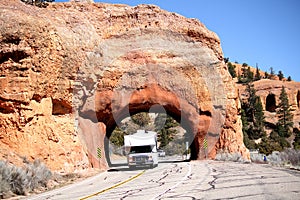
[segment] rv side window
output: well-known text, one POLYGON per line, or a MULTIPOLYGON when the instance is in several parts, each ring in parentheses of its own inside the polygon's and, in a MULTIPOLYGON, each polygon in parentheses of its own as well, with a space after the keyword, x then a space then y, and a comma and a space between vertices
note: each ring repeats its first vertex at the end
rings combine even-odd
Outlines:
POLYGON ((130 153, 147 153, 152 152, 152 149, 150 145, 146 145, 148 146, 132 146, 130 150, 130 153))

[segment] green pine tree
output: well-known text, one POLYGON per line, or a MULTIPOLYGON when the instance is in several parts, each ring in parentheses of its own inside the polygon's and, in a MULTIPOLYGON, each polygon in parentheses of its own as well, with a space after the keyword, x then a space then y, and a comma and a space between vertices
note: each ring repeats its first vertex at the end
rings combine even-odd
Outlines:
MULTIPOLYGON (((262 142, 258 144, 258 146, 260 153, 262 153, 268 155, 272 153, 274 151, 282 151, 283 149, 280 144, 277 140, 274 140, 271 136, 269 137, 263 137, 261 141, 262 142)), ((272 136, 272 133, 271 134, 272 136)))
POLYGON ((229 61, 229 57, 225 58, 224 57, 224 61, 226 65, 229 61))
POLYGON ((247 68, 248 70, 248 65, 247 63, 243 63, 241 69, 241 75, 239 72, 238 77, 238 82, 241 83, 247 83, 248 73, 247 68))
POLYGON ((170 116, 166 114, 162 113, 159 113, 155 120, 156 130, 158 133, 158 140, 160 143, 160 148, 162 148, 166 147, 169 143, 171 141, 172 141, 177 132, 174 128, 179 126, 179 123, 170 116), (162 124, 163 123, 165 124, 162 124))
POLYGON ((265 124, 265 117, 264 115, 262 103, 258 95, 257 97, 254 106, 254 124, 257 137, 262 138, 260 137, 264 137, 266 133, 265 132, 265 128, 264 130, 265 124))
POLYGON ((247 74, 246 81, 247 83, 252 82, 254 79, 254 73, 252 72, 250 67, 248 65, 246 76, 247 74))
POLYGON ((249 138, 248 134, 249 128, 249 124, 247 120, 247 117, 245 113, 244 109, 241 109, 241 119, 243 127, 242 126, 243 136, 243 141, 245 145, 248 149, 255 149, 256 147, 256 145, 254 141, 249 138))
POLYGON ((248 96, 246 104, 243 105, 245 105, 245 109, 248 122, 253 122, 254 120, 254 110, 255 112, 254 106, 257 98, 256 91, 253 84, 252 83, 248 83, 246 88, 247 96, 248 96))
POLYGON ((273 79, 275 75, 275 71, 274 71, 273 67, 270 67, 270 73, 269 78, 272 79, 273 79))
POLYGON ((254 80, 257 81, 261 79, 260 71, 258 67, 256 67, 256 71, 254 80))
POLYGON ((166 129, 162 129, 162 131, 161 129, 158 136, 158 140, 160 143, 160 147, 158 148, 163 148, 170 142, 170 138, 169 137, 166 129))
POLYGON ((283 80, 284 76, 284 75, 281 70, 278 72, 278 74, 279 80, 283 80))
POLYGON ((271 78, 269 77, 269 73, 267 72, 265 72, 265 77, 263 78, 267 79, 271 78))
POLYGON ((250 65, 249 67, 247 63, 243 63, 242 65, 241 72, 242 70, 242 74, 239 76, 238 77, 239 84, 240 83, 246 84, 253 81, 254 79, 254 74, 251 70, 250 65))
POLYGON ((164 128, 167 129, 173 128, 179 126, 179 124, 176 120, 171 117, 172 116, 167 115, 166 122, 164 128))
POLYGON ((245 78, 247 77, 247 73, 248 65, 247 63, 243 63, 242 66, 241 70, 242 72, 242 77, 245 78))
POLYGON ((228 70, 230 74, 232 77, 233 78, 237 77, 236 70, 235 71, 236 66, 234 64, 233 66, 231 62, 230 62, 227 63, 228 69, 228 70))
POLYGON ((243 104, 248 123, 249 123, 248 130, 248 135, 250 139, 257 139, 265 136, 265 132, 264 128, 265 122, 265 117, 263 111, 263 107, 259 96, 256 95, 256 91, 253 84, 249 83, 247 86, 246 90, 248 94, 248 98, 246 103, 243 104))
POLYGON ((150 113, 144 112, 140 112, 142 113, 138 113, 132 116, 131 115, 131 120, 136 124, 142 128, 146 127, 151 121, 149 114, 150 113))
POLYGON ((119 147, 123 146, 124 144, 124 136, 126 133, 118 127, 116 127, 112 133, 110 137, 110 142, 119 147))
POLYGON ((293 145, 295 149, 300 149, 300 130, 296 128, 294 130, 295 135, 295 139, 294 140, 293 145))
POLYGON ((284 138, 290 137, 292 133, 293 123, 293 115, 291 112, 291 111, 287 94, 284 86, 282 86, 282 87, 279 99, 280 101, 278 105, 278 108, 276 113, 278 117, 278 121, 277 126, 278 134, 282 137, 286 137, 284 138))
POLYGON ((242 128, 243 133, 246 133, 247 134, 249 126, 249 125, 246 114, 245 110, 244 110, 242 105, 241 112, 241 119, 243 127, 242 128))

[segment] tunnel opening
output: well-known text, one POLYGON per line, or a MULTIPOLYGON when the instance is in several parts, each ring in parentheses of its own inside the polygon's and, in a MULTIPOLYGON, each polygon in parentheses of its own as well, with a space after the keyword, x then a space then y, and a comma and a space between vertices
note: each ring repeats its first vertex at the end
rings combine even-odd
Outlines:
POLYGON ((299 110, 300 108, 300 91, 298 89, 297 96, 297 104, 299 110))
POLYGON ((109 159, 112 167, 113 166, 122 164, 127 166, 127 156, 129 149, 124 148, 124 136, 133 134, 137 132, 138 130, 153 131, 157 133, 157 146, 159 162, 175 162, 189 160, 191 157, 190 151, 191 153, 190 145, 192 141, 191 138, 191 132, 182 127, 180 123, 171 116, 166 113, 160 112, 140 112, 132 115, 123 119, 115 128, 112 132, 109 138, 109 159))
POLYGON ((155 131, 158 135, 158 147, 161 153, 166 155, 169 159, 170 157, 175 158, 177 155, 177 160, 197 159, 197 153, 194 143, 195 132, 194 132, 190 121, 184 116, 182 116, 180 111, 172 110, 170 106, 167 105, 163 106, 156 104, 144 104, 140 107, 132 106, 129 109, 129 114, 119 115, 122 117, 115 119, 114 123, 107 126, 105 144, 105 154, 108 165, 112 167, 118 163, 117 159, 123 160, 123 166, 127 160, 125 159, 126 153, 124 150, 124 135, 134 133, 138 130, 155 131), (165 142, 162 137, 169 141, 165 142), (147 123, 145 124, 145 117, 147 123))
MULTIPOLYGON (((190 150, 190 160, 203 159, 203 140, 206 136, 209 128, 215 132, 215 128, 210 126, 213 117, 209 109, 204 110, 200 110, 194 102, 179 97, 179 95, 174 92, 169 91, 156 84, 150 84, 131 92, 127 92, 123 90, 117 90, 112 93, 108 93, 100 91, 95 95, 95 107, 85 107, 80 114, 80 119, 83 123, 80 123, 83 128, 87 130, 92 129, 88 126, 83 124, 86 122, 81 118, 91 119, 93 128, 95 125, 95 133, 84 132, 90 151, 88 155, 91 163, 95 163, 97 166, 100 157, 102 163, 108 167, 113 167, 110 158, 111 147, 110 146, 110 139, 114 130, 117 128, 122 128, 122 120, 141 112, 152 113, 165 113, 170 116, 181 125, 181 126, 187 133, 188 143, 190 150), (95 153, 98 146, 102 149, 103 154, 99 156, 99 155, 95 153), (102 138, 99 142, 92 138, 102 138), (97 126, 101 132, 96 133, 97 126), (91 112, 94 108, 97 112, 91 112)), ((213 156, 215 151, 215 147, 217 136, 212 135, 208 137, 208 145, 207 152, 213 156)), ((122 148, 118 150, 122 152, 122 148)))
POLYGON ((266 110, 270 112, 275 112, 276 110, 276 99, 274 94, 269 94, 266 99, 266 110))

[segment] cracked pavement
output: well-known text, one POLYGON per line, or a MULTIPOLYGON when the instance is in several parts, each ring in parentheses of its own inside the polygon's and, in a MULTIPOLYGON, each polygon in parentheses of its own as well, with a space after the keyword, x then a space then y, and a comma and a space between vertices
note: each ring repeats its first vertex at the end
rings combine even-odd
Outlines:
POLYGON ((134 171, 129 171, 126 166, 119 167, 86 180, 66 187, 28 198, 31 199, 78 199, 89 196, 85 199, 185 199, 286 199, 298 199, 300 190, 300 172, 286 169, 273 167, 265 164, 248 164, 229 162, 223 162, 208 160, 204 161, 180 162, 168 162, 160 163, 158 167, 153 169, 138 169, 134 171), (142 173, 140 176, 116 187, 115 185, 140 173, 142 173), (98 193, 97 195, 92 195, 98 193))

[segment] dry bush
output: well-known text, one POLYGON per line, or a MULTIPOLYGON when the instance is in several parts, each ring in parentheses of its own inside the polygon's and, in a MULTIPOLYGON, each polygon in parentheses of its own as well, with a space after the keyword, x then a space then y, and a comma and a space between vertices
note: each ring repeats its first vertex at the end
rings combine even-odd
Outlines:
POLYGON ((295 166, 300 166, 300 152, 299 150, 291 149, 287 149, 284 151, 279 153, 279 156, 282 164, 289 164, 295 166))
POLYGON ((265 155, 264 154, 260 154, 256 153, 258 154, 250 154, 250 156, 251 162, 258 163, 262 164, 260 163, 266 163, 266 161, 264 159, 265 155))
POLYGON ((217 153, 215 160, 220 161, 225 161, 240 162, 244 163, 248 161, 246 160, 245 160, 239 152, 235 153, 229 153, 225 151, 221 151, 217 153))
POLYGON ((10 181, 11 167, 7 165, 8 164, 0 160, 0 198, 5 198, 11 195, 10 181))
POLYGON ((50 179, 52 175, 51 171, 42 163, 38 160, 36 160, 32 163, 28 163, 23 167, 18 167, 11 164, 7 162, 0 161, 0 198, 7 198, 13 195, 13 194, 18 195, 25 195, 29 192, 33 191, 38 188, 42 187, 46 187, 47 183, 50 179))
MULTIPOLYGON (((273 151, 271 155, 266 156, 267 160, 266 161, 271 164, 274 165, 283 166, 285 165, 300 166, 300 150, 290 149, 285 149, 285 150, 281 152, 277 151, 273 151)), ((261 163, 265 163, 264 159, 263 159, 265 155, 263 154, 258 154, 254 155, 251 155, 251 160, 252 162, 261 163)))
POLYGON ((272 154, 268 155, 267 158, 267 162, 274 165, 282 165, 283 163, 283 162, 280 155, 281 153, 278 151, 273 151, 272 154))
POLYGON ((50 179, 52 175, 51 171, 42 163, 38 160, 36 160, 32 163, 28 164, 26 169, 28 177, 30 177, 30 186, 31 190, 34 190, 35 188, 42 187, 46 187, 47 185, 47 183, 50 179))

